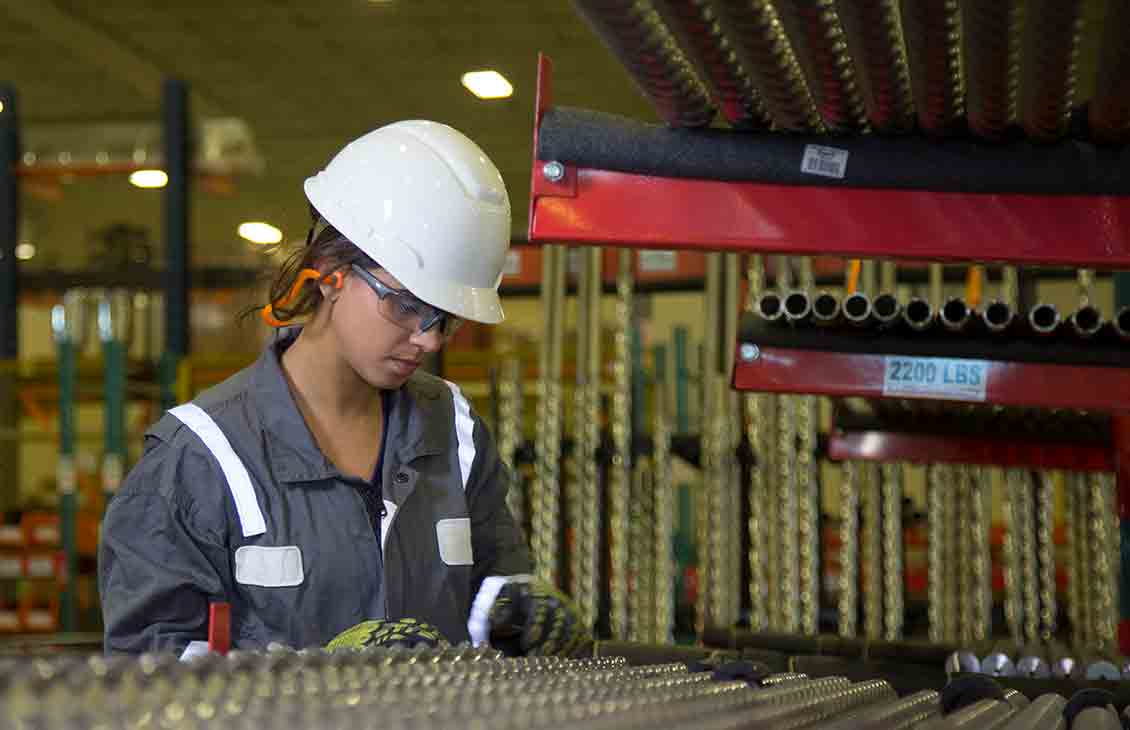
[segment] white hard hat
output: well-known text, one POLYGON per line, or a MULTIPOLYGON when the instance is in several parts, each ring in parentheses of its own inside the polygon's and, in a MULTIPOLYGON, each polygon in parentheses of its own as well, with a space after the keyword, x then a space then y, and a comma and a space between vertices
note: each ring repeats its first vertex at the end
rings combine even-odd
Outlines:
POLYGON ((448 125, 414 119, 387 125, 356 139, 339 152, 321 172, 305 181, 305 196, 326 221, 399 280, 410 292, 429 304, 466 319, 491 324, 504 320, 497 291, 510 242, 510 202, 504 182, 495 165, 475 143, 448 125))

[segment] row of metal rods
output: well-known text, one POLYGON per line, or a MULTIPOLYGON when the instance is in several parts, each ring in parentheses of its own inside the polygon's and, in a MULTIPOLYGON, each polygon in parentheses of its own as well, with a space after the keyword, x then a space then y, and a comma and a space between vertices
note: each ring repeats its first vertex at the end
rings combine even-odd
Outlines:
MULTIPOLYGON (((577 363, 571 424, 575 445, 562 476, 560 457, 564 418, 562 372, 567 250, 553 245, 545 249, 543 301, 545 320, 538 384, 534 475, 527 503, 520 488, 511 490, 510 506, 521 521, 528 514, 538 575, 570 590, 587 626, 596 625, 600 606, 602 537, 608 543, 609 629, 612 637, 661 642, 670 639, 674 620, 672 540, 676 518, 670 453, 671 417, 661 376, 649 397, 653 451, 633 454, 632 333, 635 329, 631 253, 619 256, 608 423, 611 438, 606 500, 600 494, 601 385, 601 254, 596 248, 581 253, 577 283, 577 363), (560 506, 563 483, 570 544, 562 546, 560 506)), ((703 369, 702 478, 694 495, 699 578, 694 628, 734 625, 748 602, 751 630, 817 634, 822 566, 820 470, 814 458, 820 410, 817 397, 734 393, 728 383, 740 307, 737 255, 710 255, 707 270, 703 369), (743 432, 755 457, 743 485, 737 449, 743 432), (749 576, 743 602, 742 573, 749 576)), ((1005 615, 1009 635, 1017 645, 1050 638, 1059 630, 1055 580, 1054 514, 1055 474, 937 464, 926 469, 929 638, 939 642, 979 642, 992 635, 991 494, 994 483, 1004 490, 1005 615)), ((847 463, 839 468, 839 633, 896 640, 905 632, 904 464, 847 463)), ((1067 529, 1067 609, 1075 642, 1100 650, 1114 648, 1118 559, 1112 475, 1071 473, 1064 476, 1064 503, 1067 529)), ((502 369, 500 443, 504 459, 512 461, 521 440, 522 367, 513 359, 502 369)), ((811 261, 776 261, 778 290, 792 288, 793 272, 802 290, 814 288, 811 261)), ((752 309, 767 291, 763 259, 749 257, 747 309, 752 309)), ((865 287, 894 287, 895 270, 863 263, 858 276, 865 287)), ((1004 296, 1016 283, 1006 276, 1004 296)))

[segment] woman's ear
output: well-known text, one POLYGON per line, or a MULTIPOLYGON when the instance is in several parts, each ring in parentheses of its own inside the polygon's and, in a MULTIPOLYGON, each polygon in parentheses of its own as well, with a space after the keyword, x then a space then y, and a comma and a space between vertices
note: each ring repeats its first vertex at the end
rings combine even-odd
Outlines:
POLYGON ((323 277, 319 284, 323 298, 336 301, 344 284, 344 279, 341 271, 335 271, 323 277))

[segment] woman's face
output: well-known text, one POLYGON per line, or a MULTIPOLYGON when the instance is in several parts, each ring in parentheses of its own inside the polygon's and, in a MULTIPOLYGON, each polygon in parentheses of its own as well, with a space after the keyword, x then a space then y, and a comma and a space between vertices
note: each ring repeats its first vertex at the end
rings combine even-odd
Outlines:
MULTIPOLYGON (((382 312, 382 302, 372 287, 347 268, 343 270, 344 280, 340 294, 332 308, 330 326, 339 344, 341 354, 360 378, 373 387, 383 389, 395 389, 400 387, 422 363, 423 357, 440 349, 445 341, 440 326, 433 327, 426 332, 411 331, 389 320, 382 312)), ((370 269, 371 273, 382 283, 391 288, 401 290, 405 288, 389 272, 382 269, 370 269)), ((395 306, 390 300, 383 306, 395 306)))

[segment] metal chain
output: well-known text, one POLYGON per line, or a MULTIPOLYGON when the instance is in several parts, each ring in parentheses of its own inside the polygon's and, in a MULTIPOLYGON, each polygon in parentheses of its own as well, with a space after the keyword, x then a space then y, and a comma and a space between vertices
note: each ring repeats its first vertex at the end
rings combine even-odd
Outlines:
POLYGON ((654 525, 655 533, 652 542, 654 553, 654 617, 652 625, 655 634, 649 640, 662 644, 670 641, 674 619, 674 557, 672 553, 672 540, 675 518, 674 494, 670 461, 670 430, 666 394, 662 384, 657 384, 654 395, 653 434, 654 443, 652 467, 653 471, 654 525))
POLYGON ((972 640, 979 642, 984 641, 991 632, 991 585, 990 548, 988 527, 990 506, 987 500, 986 474, 984 469, 969 467, 967 471, 967 483, 969 502, 970 529, 973 534, 973 556, 969 566, 970 572, 969 586, 972 640))
POLYGON ((1076 528, 1082 518, 1078 495, 1078 472, 1069 472, 1065 474, 1064 487, 1064 519, 1066 538, 1067 572, 1067 607, 1068 619, 1072 629, 1074 643, 1080 643, 1082 639, 1080 629, 1083 618, 1081 610, 1081 594, 1080 587, 1082 582, 1081 563, 1079 556, 1079 544, 1076 528))
POLYGON ((507 494, 507 506, 517 525, 524 525, 526 508, 522 477, 517 467, 516 458, 521 441, 522 430, 521 413, 521 386, 520 363, 516 357, 510 356, 504 359, 501 366, 499 389, 499 433, 498 438, 499 458, 510 470, 512 477, 507 494))
POLYGON ((796 396, 783 396, 778 399, 778 442, 777 447, 779 478, 777 489, 778 499, 777 518, 780 532, 778 536, 779 564, 779 630, 789 633, 796 633, 799 628, 799 563, 797 486, 795 469, 796 447, 796 413, 798 404, 796 396))
POLYGON ((883 535, 884 623, 884 638, 888 640, 896 640, 902 637, 904 613, 902 489, 902 464, 882 464, 883 535))
POLYGON ((1055 476, 1052 472, 1045 471, 1040 473, 1039 482, 1036 486, 1036 499, 1037 513, 1036 546, 1039 568, 1040 639, 1044 641, 1050 640, 1055 633, 1057 612, 1053 534, 1054 507, 1053 503, 1055 476))
POLYGON ((877 639, 882 637, 883 621, 883 579, 882 570, 881 495, 877 465, 866 462, 860 465, 863 508, 862 543, 862 561, 865 573, 864 610, 864 622, 866 637, 877 639))
POLYGON ((1022 579, 1024 642, 1029 643, 1037 642, 1039 634, 1039 593, 1037 557, 1034 540, 1036 528, 1035 516, 1034 492, 1030 476, 1027 472, 1021 472, 1019 507, 1021 511, 1021 519, 1022 529, 1019 534, 1019 545, 1023 575, 1022 579))
POLYGON ((713 394, 710 424, 711 429, 709 469, 705 472, 711 483, 706 486, 709 508, 706 518, 714 524, 709 531, 710 556, 709 569, 709 613, 715 625, 729 627, 736 617, 729 616, 730 603, 728 599, 729 555, 729 525, 732 514, 728 504, 727 491, 730 487, 730 462, 728 458, 728 391, 726 383, 721 377, 715 375, 712 379, 713 394))
POLYGON ((647 643, 651 641, 654 634, 655 607, 653 601, 655 595, 656 567, 655 562, 656 552, 652 543, 658 531, 656 525, 656 498, 650 456, 641 456, 634 460, 631 481, 629 533, 631 546, 628 557, 629 571, 632 583, 628 598, 628 641, 647 643))
POLYGON ((587 291, 589 302, 586 308, 589 324, 586 330, 589 339, 586 349, 587 362, 586 383, 583 391, 587 398, 587 404, 584 411, 586 452, 583 465, 584 480, 582 484, 583 504, 583 516, 580 526, 581 537, 580 544, 583 557, 582 595, 584 626, 591 629, 597 619, 599 602, 599 579, 601 522, 602 508, 600 493, 601 470, 597 459, 600 445, 602 361, 601 346, 602 250, 594 247, 588 250, 589 285, 587 291))
POLYGON ((972 565, 979 542, 975 527, 972 523, 969 470, 965 465, 956 467, 956 501, 957 509, 951 520, 952 532, 952 544, 957 546, 957 558, 954 565, 957 586, 956 595, 958 602, 958 629, 960 641, 967 646, 973 639, 973 610, 971 578, 973 574, 972 565), (968 526, 968 530, 961 530, 963 526, 968 526))
POLYGON ((1089 476, 1084 473, 1076 474, 1076 503, 1078 520, 1073 526, 1079 570, 1078 592, 1079 602, 1079 622, 1076 628, 1077 640, 1081 645, 1090 646, 1094 640, 1094 631, 1092 590, 1093 574, 1093 557, 1091 553, 1091 540, 1090 533, 1091 512, 1089 494, 1089 476))
POLYGON ((858 552, 859 464, 845 460, 841 467, 840 498, 840 528, 839 532, 841 547, 839 559, 840 566, 839 583, 839 635, 846 637, 855 637, 857 633, 858 575, 858 552))
POLYGON ((945 620, 945 604, 944 547, 945 525, 944 490, 942 483, 941 466, 936 464, 927 465, 927 528, 928 532, 927 549, 927 581, 929 640, 934 643, 941 643, 947 639, 945 620))
POLYGON ((560 404, 560 341, 562 332, 561 319, 563 312, 564 249, 559 246, 546 246, 543 256, 542 289, 542 303, 545 337, 541 345, 537 394, 535 448, 536 454, 531 543, 537 575, 542 581, 557 585, 559 504, 560 500, 560 476, 559 472, 561 415, 560 404))
POLYGON ((613 389, 610 418, 613 452, 609 483, 610 599, 611 634, 613 639, 626 638, 628 623, 628 562, 630 549, 628 543, 630 524, 628 516, 632 466, 631 381, 631 357, 630 344, 633 316, 633 298, 632 251, 625 249, 618 255, 616 325, 614 332, 613 389))
POLYGON ((944 534, 943 544, 945 552, 943 559, 946 585, 945 592, 945 632, 947 641, 960 641, 960 611, 962 600, 959 579, 960 557, 956 531, 957 521, 960 517, 958 508, 960 488, 960 476, 958 468, 946 466, 943 471, 945 484, 943 506, 944 512, 943 516, 944 534))
MULTIPOLYGON (((750 548, 748 557, 750 574, 749 595, 751 605, 750 616, 750 630, 756 632, 768 630, 770 626, 767 528, 770 499, 767 491, 771 476, 771 448, 767 448, 771 422, 768 411, 769 396, 750 392, 744 396, 746 411, 746 435, 754 457, 748 489, 749 512, 750 516, 748 525, 750 548)), ((764 258, 755 254, 748 257, 746 311, 751 311, 764 288, 764 258)))
POLYGON ((1018 645, 1023 644, 1023 610, 1020 562, 1020 556, 1018 550, 1018 535, 1022 527, 1019 517, 1019 495, 1018 472, 1012 468, 1003 472, 1002 479, 1005 489, 1004 509, 1007 527, 1003 538, 1005 598, 1004 603, 1005 617, 1013 644, 1018 645))
POLYGON ((1108 473, 1094 473, 1089 478, 1089 494, 1093 540, 1092 546, 1093 584, 1094 645, 1101 653, 1114 649, 1116 636, 1116 621, 1113 588, 1118 583, 1112 569, 1111 506, 1108 494, 1113 491, 1108 473))
POLYGON ((816 430, 815 417, 815 398, 811 396, 798 396, 797 401, 797 421, 798 443, 796 455, 796 468, 798 501, 799 583, 800 595, 799 610, 800 616, 799 629, 802 634, 817 634, 819 606, 818 601, 819 559, 818 550, 818 519, 819 515, 818 490, 814 472, 813 455, 815 451, 816 430))

